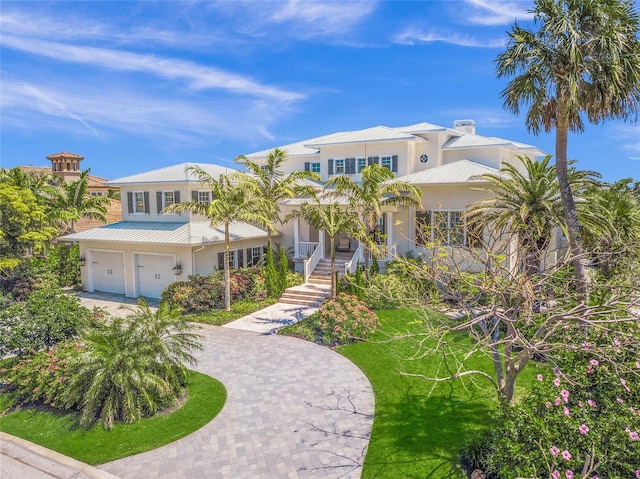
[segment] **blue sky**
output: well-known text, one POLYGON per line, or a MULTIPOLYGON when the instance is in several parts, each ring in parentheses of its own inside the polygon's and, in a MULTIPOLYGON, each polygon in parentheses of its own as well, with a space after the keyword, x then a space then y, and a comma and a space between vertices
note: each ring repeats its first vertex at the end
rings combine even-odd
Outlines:
MULTIPOLYGON (((366 1, 298 2, 191 1, 17 2, 1 0, 1 167, 49 164, 44 156, 66 150, 86 156, 83 165, 99 176, 113 178, 187 161, 211 162, 231 166, 238 155, 338 131, 362 129, 377 125, 402 126, 424 121, 450 127, 455 119, 475 119, 478 133, 534 144, 553 154, 554 135, 533 136, 526 131, 523 118, 504 112, 500 95, 508 80, 496 78, 493 60, 505 46, 506 32, 517 18, 522 25, 530 21, 531 1, 465 0, 390 2, 366 1)), ((609 181, 630 176, 640 180, 640 125, 610 121, 569 137, 569 157, 577 159, 580 168, 597 170, 609 181)))

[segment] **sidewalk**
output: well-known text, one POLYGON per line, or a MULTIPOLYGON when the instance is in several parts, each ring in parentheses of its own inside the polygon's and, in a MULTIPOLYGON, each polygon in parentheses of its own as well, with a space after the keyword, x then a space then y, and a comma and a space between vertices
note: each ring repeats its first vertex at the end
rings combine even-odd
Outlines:
POLYGON ((305 318, 318 311, 319 307, 312 307, 282 303, 276 303, 272 305, 226 324, 222 327, 257 332, 263 334, 272 334, 281 328, 293 324, 305 318))

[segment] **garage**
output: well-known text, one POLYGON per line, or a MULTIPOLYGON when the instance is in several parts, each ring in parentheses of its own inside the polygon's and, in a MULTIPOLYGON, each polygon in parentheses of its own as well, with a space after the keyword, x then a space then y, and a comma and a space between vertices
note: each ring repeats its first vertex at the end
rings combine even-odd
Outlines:
POLYGON ((90 251, 90 258, 92 290, 110 293, 121 294, 125 294, 124 254, 124 252, 90 251))
POLYGON ((137 291, 139 296, 151 298, 160 298, 163 290, 171 283, 176 280, 173 269, 176 263, 175 255, 147 254, 135 254, 135 263, 137 279, 137 291))

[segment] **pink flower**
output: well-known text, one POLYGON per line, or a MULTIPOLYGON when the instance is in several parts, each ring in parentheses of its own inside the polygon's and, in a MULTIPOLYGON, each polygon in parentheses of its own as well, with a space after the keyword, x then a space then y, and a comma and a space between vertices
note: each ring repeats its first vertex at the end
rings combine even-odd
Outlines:
POLYGON ((640 469, 638 469, 634 471, 636 479, 640 479, 640 469))
POLYGON ((559 376, 560 374, 560 370, 556 367, 555 366, 553 371, 556 376, 559 376))
POLYGON ((562 391, 561 389, 560 395, 566 404, 568 401, 568 399, 570 395, 569 391, 565 389, 563 389, 562 391))
POLYGON ((559 387, 561 383, 560 379, 556 377, 553 382, 553 384, 557 387, 559 387))
POLYGON ((579 431, 582 435, 586 435, 589 431, 589 427, 585 424, 581 424, 578 429, 579 429, 579 431))
POLYGON ((594 373, 593 372, 593 367, 590 365, 588 365, 586 369, 588 374, 594 373))
POLYGON ((551 406, 551 402, 548 401, 545 404, 545 406, 548 410, 551 406))
POLYGON ((558 470, 554 470, 551 475, 552 479, 559 479, 560 477, 560 472, 558 470))
POLYGON ((636 361, 635 365, 636 367, 636 368, 640 369, 640 361, 636 361))
POLYGON ((570 411, 568 407, 564 406, 563 407, 563 412, 566 417, 569 417, 570 415, 570 411))
POLYGON ((616 401, 621 404, 625 402, 624 401, 622 398, 618 397, 617 396, 616 401))
POLYGON ((589 406, 594 408, 598 406, 597 405, 596 402, 591 399, 589 399, 588 398, 587 403, 589 406))
POLYGON ((590 478, 592 479, 600 479, 599 476, 595 475, 590 478))
POLYGON ((593 366, 594 366, 594 367, 599 365, 599 363, 596 359, 592 359, 588 362, 593 366))
POLYGON ((574 475, 573 471, 569 470, 566 470, 565 475, 566 478, 569 479, 574 479, 574 475))
POLYGON ((555 447, 557 446, 552 446, 550 449, 550 454, 554 457, 556 457, 560 452, 559 448, 555 447))
POLYGON ((578 405, 581 409, 583 406, 584 405, 582 401, 578 401, 578 405))
POLYGON ((537 380, 541 382, 543 381, 543 376, 542 374, 538 374, 537 376, 537 380))
POLYGON ((639 434, 636 432, 630 432, 629 435, 631 441, 638 441, 640 438, 639 434))
POLYGON ((565 451, 562 451, 562 458, 566 461, 570 460, 572 457, 571 453, 567 450, 563 450, 565 451))
POLYGON ((556 406, 559 406, 560 405, 562 401, 560 397, 556 398, 554 402, 556 406))

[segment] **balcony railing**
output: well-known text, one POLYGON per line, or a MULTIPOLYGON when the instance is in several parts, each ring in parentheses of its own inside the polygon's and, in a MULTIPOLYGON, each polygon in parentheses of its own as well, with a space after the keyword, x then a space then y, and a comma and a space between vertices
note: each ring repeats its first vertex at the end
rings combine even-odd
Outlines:
POLYGON ((311 257, 318 247, 320 243, 316 242, 312 242, 298 241, 298 249, 297 256, 301 258, 307 258, 311 257))

